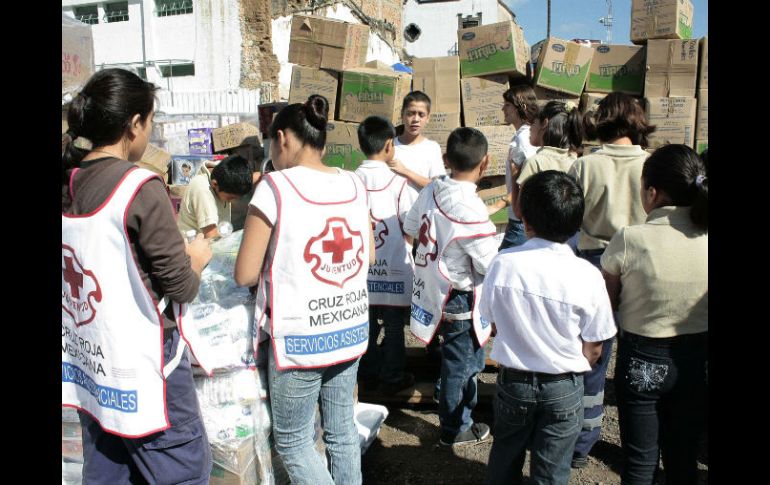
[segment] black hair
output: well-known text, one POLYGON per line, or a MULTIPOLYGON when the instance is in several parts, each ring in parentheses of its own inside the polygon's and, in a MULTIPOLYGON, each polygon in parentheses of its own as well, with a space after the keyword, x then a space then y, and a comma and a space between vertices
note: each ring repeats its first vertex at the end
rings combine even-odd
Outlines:
POLYGON ((574 151, 581 147, 584 135, 583 124, 583 114, 574 106, 568 113, 566 104, 558 101, 550 101, 541 110, 536 117, 542 124, 545 120, 549 120, 543 136, 543 145, 548 146, 562 148, 568 148, 574 151))
POLYGON ((704 231, 708 231, 708 181, 706 168, 701 159, 693 149, 683 144, 670 144, 659 148, 645 161, 642 172, 642 181, 645 189, 652 187, 668 196, 673 206, 689 206, 691 219, 696 226, 704 231))
POLYGON ((383 150, 387 141, 392 139, 396 136, 394 127, 389 120, 379 116, 370 116, 360 123, 357 131, 359 144, 362 151, 367 157, 377 154, 383 150))
POLYGON ((323 150, 326 142, 326 134, 329 106, 327 99, 323 96, 314 94, 309 97, 305 103, 296 103, 287 106, 277 113, 269 129, 270 139, 276 139, 278 130, 284 131, 288 129, 292 131, 304 145, 308 145, 319 150, 323 150))
POLYGON ((626 136, 635 144, 645 148, 649 145, 648 135, 655 131, 656 127, 648 124, 648 120, 643 108, 637 99, 625 93, 615 92, 609 94, 600 101, 595 111, 589 111, 584 118, 585 133, 588 139, 597 139, 603 142, 607 142, 626 136))
POLYGON ((571 176, 563 172, 555 170, 547 170, 538 173, 526 179, 521 189, 519 203, 523 219, 534 232, 536 236, 553 242, 564 243, 580 229, 583 219, 585 204, 583 192, 577 181, 571 176))
POLYGON ((537 102, 537 98, 533 88, 527 84, 520 84, 510 88, 503 93, 503 99, 513 105, 522 121, 527 124, 532 124, 538 115, 539 109, 537 102))
POLYGON ((708 173, 708 148, 706 148, 701 154, 700 156, 705 168, 707 173, 708 173))
POLYGON ((446 147, 446 157, 447 165, 454 171, 463 172, 467 172, 476 168, 487 153, 488 145, 487 139, 482 132, 474 128, 468 127, 461 127, 453 130, 448 137, 446 147))
POLYGON ((80 136, 89 139, 93 148, 117 143, 130 129, 132 118, 138 114, 142 122, 146 122, 149 115, 153 112, 157 87, 153 84, 145 81, 135 74, 126 70, 113 68, 99 71, 91 77, 77 96, 70 103, 67 114, 68 131, 63 138, 62 169, 62 184, 68 184, 69 170, 78 167, 89 150, 76 147, 73 141, 80 136))
POLYGON ((431 100, 428 95, 421 91, 412 91, 404 97, 402 105, 401 113, 403 114, 407 109, 411 103, 416 102, 421 102, 425 103, 429 114, 431 110, 431 100))
POLYGON ((252 171, 248 161, 244 158, 238 155, 231 155, 220 161, 213 170, 211 174, 211 179, 217 181, 219 191, 237 195, 244 195, 250 192, 252 188, 252 171))

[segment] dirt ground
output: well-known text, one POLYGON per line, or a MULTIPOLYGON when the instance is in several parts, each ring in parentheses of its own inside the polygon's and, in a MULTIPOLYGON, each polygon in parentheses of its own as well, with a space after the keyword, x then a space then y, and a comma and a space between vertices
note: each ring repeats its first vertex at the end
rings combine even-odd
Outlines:
MULTIPOLYGON (((396 404, 388 403, 389 414, 379 433, 378 437, 362 458, 363 480, 365 484, 411 485, 416 484, 477 484, 482 482, 493 440, 452 449, 438 445, 438 417, 436 404, 396 404)), ((614 361, 615 351, 613 350, 605 388, 605 414, 601 438, 591 451, 588 467, 572 470, 569 485, 596 485, 619 484, 623 457, 620 445, 617 409, 614 390, 614 361)), ((493 415, 491 397, 481 399, 474 412, 473 420, 493 425, 493 415)), ((699 484, 708 483, 707 444, 704 439, 699 461, 699 484)), ((481 382, 494 386, 496 375, 493 371, 481 375, 481 382)), ((524 475, 528 478, 529 455, 524 467, 524 475)), ((417 374, 418 380, 429 380, 430 376, 417 374)), ((409 337, 407 346, 417 344, 409 337)))

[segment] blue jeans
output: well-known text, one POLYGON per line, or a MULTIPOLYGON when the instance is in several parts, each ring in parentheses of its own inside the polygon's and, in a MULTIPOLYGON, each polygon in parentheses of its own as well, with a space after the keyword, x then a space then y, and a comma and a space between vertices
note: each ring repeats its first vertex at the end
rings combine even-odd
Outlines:
MULTIPOLYGON (((477 374, 484 370, 485 360, 484 348, 480 347, 475 336, 471 319, 465 320, 441 320, 439 331, 443 340, 441 347, 442 362, 441 367, 439 406, 438 411, 442 438, 449 442, 458 434, 470 428, 473 423, 471 412, 476 405, 478 396, 477 381, 477 374)), ((471 311, 473 292, 457 292, 453 290, 444 309, 445 313, 460 314, 471 311)))
POLYGON ((369 310, 369 341, 367 351, 361 358, 359 370, 359 375, 364 378, 375 378, 379 377, 382 381, 394 383, 400 381, 403 377, 406 357, 405 352, 405 338, 404 334, 405 316, 409 314, 409 307, 402 307, 380 306, 370 305, 369 310), (382 344, 378 347, 377 342, 381 327, 378 320, 383 320, 384 336, 382 344))
POLYGON ((503 241, 498 249, 499 251, 507 248, 522 245, 527 239, 524 229, 523 222, 510 219, 509 220, 505 230, 503 241))
POLYGON ((618 405, 621 442, 626 461, 621 478, 623 484, 652 484, 656 478, 659 458, 662 454, 666 483, 688 485, 697 483, 698 436, 704 429, 707 417, 706 405, 707 401, 707 333, 688 335, 657 339, 622 333, 618 342, 618 355, 616 363, 615 380, 618 405))
POLYGON ((307 369, 293 369, 282 371, 276 370, 274 351, 269 351, 269 385, 275 445, 293 484, 358 484, 362 483, 361 466, 361 455, 358 432, 354 420, 354 398, 353 394, 358 366, 358 359, 323 368, 307 369), (320 403, 320 410, 330 472, 314 448, 314 424, 316 403, 320 403))
POLYGON ((583 377, 579 373, 558 381, 542 382, 535 376, 526 381, 509 376, 502 368, 498 375, 494 405, 495 420, 493 430, 494 441, 490 454, 485 484, 521 484, 523 477, 522 471, 527 447, 531 449, 530 472, 531 482, 537 484, 568 484, 570 475, 572 451, 581 427, 582 415, 583 377))
MULTIPOLYGON (((82 434, 84 463, 83 472, 83 483, 87 485, 135 483, 202 485, 208 484, 212 467, 211 450, 202 419, 193 381, 189 352, 185 347, 183 357, 175 370, 171 372, 166 381, 167 410, 171 428, 142 438, 124 438, 104 431, 99 424, 85 412, 79 412, 82 434)), ((166 363, 175 355, 180 336, 176 328, 164 331, 164 356, 166 363)))

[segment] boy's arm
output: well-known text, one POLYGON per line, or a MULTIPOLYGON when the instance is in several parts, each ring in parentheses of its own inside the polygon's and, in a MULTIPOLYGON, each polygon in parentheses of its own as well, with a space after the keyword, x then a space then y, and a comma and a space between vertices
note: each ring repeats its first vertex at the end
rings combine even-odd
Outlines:
POLYGON ((388 166, 396 173, 406 178, 413 184, 421 189, 430 183, 430 179, 420 175, 412 171, 406 167, 397 159, 392 160, 387 162, 388 166))
POLYGON ((471 239, 459 239, 457 241, 463 248, 466 253, 471 258, 474 270, 478 273, 484 275, 486 274, 494 256, 496 256, 498 251, 498 244, 493 234, 483 236, 471 239))
POLYGON ((503 209, 511 205, 511 193, 507 193, 505 196, 499 199, 493 203, 486 206, 487 211, 490 216, 503 209))
POLYGON ((595 364, 601 355, 602 351, 603 341, 595 342, 589 342, 583 341, 582 348, 582 352, 592 367, 595 364))

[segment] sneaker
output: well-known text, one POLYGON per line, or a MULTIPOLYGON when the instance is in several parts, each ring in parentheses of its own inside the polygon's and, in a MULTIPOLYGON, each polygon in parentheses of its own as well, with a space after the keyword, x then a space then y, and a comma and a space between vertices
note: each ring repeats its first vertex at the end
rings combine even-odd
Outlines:
POLYGON ((587 456, 582 456, 574 455, 571 462, 571 468, 577 469, 584 468, 588 466, 588 461, 587 456))
POLYGON ((452 438, 447 436, 440 437, 440 444, 446 446, 472 444, 481 442, 487 439, 490 435, 490 430, 489 426, 483 423, 473 423, 469 429, 458 434, 452 438))
POLYGON ((405 389, 409 388, 413 386, 415 381, 415 378, 413 374, 409 372, 404 372, 400 380, 395 382, 381 382, 380 387, 381 393, 385 395, 393 395, 405 389))

